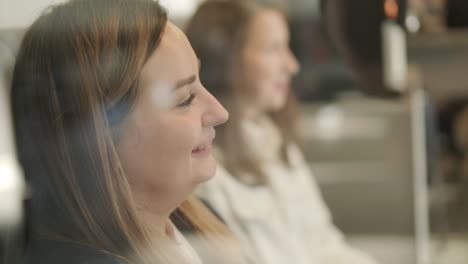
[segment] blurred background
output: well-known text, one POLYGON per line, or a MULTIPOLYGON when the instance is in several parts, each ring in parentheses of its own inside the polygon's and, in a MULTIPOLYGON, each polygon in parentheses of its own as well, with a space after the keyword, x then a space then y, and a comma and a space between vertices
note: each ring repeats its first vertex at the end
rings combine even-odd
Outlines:
MULTIPOLYGON (((334 217, 335 224, 345 232, 353 245, 370 253, 383 263, 413 264, 418 263, 468 263, 468 120, 468 15, 468 0, 416 0, 400 1, 399 27, 404 30, 405 45, 403 50, 397 49, 389 52, 403 53, 408 70, 407 81, 400 96, 388 99, 370 97, 361 91, 352 70, 337 50, 323 23, 319 0, 274 0, 283 3, 288 10, 291 30, 291 45, 301 64, 301 71, 294 84, 294 89, 300 100, 302 134, 305 139, 306 155, 334 217)), ((23 31, 38 15, 43 8, 58 1, 46 0, 0 0, 0 131, 0 228, 2 245, 0 257, 15 251, 14 235, 22 214, 14 205, 20 204, 24 186, 19 177, 20 172, 9 157, 13 154, 8 112, 7 91, 14 57, 23 31)), ((197 7, 199 0, 167 0, 161 1, 169 10, 172 21, 182 27, 197 7)), ((369 12, 362 8, 362 16, 369 12)), ((363 45, 369 40, 361 38, 363 45)))

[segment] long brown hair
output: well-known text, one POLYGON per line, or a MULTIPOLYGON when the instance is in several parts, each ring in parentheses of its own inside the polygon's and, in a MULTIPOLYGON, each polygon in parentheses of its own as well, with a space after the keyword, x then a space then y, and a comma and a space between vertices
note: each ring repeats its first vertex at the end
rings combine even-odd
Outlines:
MULTIPOLYGON (((266 175, 261 171, 259 162, 246 155, 248 142, 241 130, 241 123, 244 118, 238 102, 238 88, 237 81, 240 77, 236 65, 246 39, 246 33, 251 21, 258 11, 264 9, 272 9, 284 14, 283 10, 279 5, 268 4, 264 1, 236 0, 208 0, 201 5, 186 27, 186 33, 202 64, 200 78, 210 92, 222 102, 230 113, 230 120, 220 130, 218 143, 223 151, 224 165, 234 176, 239 177, 247 173, 255 177, 255 184, 266 184, 266 175)), ((283 142, 281 148, 281 156, 284 162, 289 165, 287 146, 291 143, 299 143, 299 137, 296 128, 297 113, 295 96, 290 92, 286 106, 279 111, 270 114, 274 122, 279 127, 283 142)))
MULTIPOLYGON (((115 144, 118 139, 119 124, 131 110, 139 95, 138 82, 142 67, 157 48, 164 31, 167 20, 166 12, 155 0, 72 0, 66 3, 54 6, 46 10, 28 30, 21 45, 14 72, 11 95, 14 126, 19 159, 32 189, 31 222, 32 234, 75 242, 107 252, 131 263, 181 263, 176 251, 167 250, 151 236, 138 215, 129 184, 118 157, 115 144)), ((196 200, 191 198, 178 209, 197 233, 212 237, 205 239, 215 247, 220 243, 214 238, 229 237, 229 233, 213 215, 196 200)))

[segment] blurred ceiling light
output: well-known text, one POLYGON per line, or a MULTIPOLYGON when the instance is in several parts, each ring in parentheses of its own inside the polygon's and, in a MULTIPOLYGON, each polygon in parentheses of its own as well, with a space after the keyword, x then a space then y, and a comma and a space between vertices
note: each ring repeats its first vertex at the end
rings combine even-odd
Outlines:
POLYGON ((421 26, 419 19, 415 14, 408 14, 405 21, 406 28, 407 28, 409 32, 413 33, 417 33, 420 30, 421 26))
POLYGON ((160 0, 161 5, 162 5, 168 10, 169 14, 170 17, 179 18, 184 18, 192 15, 197 7, 201 0, 160 0))
POLYGON ((9 191, 21 189, 23 184, 21 179, 21 175, 19 172, 19 168, 17 165, 16 160, 9 155, 0 155, 0 192, 4 192, 9 191))
POLYGON ((394 21, 398 18, 399 8, 398 4, 397 4, 396 0, 385 0, 384 6, 384 10, 386 17, 390 20, 394 21))
POLYGON ((22 217, 22 204, 24 197, 24 192, 25 186, 19 166, 13 156, 8 154, 0 155, 0 230, 7 229, 17 225, 20 221, 22 217))

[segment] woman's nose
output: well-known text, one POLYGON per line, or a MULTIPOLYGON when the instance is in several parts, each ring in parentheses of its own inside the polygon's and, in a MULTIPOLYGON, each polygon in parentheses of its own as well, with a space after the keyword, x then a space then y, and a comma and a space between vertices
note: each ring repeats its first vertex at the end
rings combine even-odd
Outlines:
POLYGON ((293 75, 295 75, 299 72, 300 68, 300 65, 297 59, 290 49, 288 49, 286 53, 285 60, 286 67, 289 73, 293 75))
POLYGON ((212 126, 212 127, 220 125, 224 123, 228 120, 229 116, 228 112, 214 96, 205 89, 205 91, 207 95, 207 107, 202 119, 203 126, 208 127, 208 126, 212 126))

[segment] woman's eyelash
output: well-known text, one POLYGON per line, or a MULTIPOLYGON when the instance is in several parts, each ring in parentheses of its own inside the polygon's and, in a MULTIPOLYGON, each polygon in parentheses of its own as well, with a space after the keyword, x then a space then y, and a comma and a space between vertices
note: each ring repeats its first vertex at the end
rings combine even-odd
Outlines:
POLYGON ((190 106, 194 99, 195 99, 196 95, 195 93, 191 93, 188 99, 183 102, 177 106, 179 107, 183 107, 190 106))

